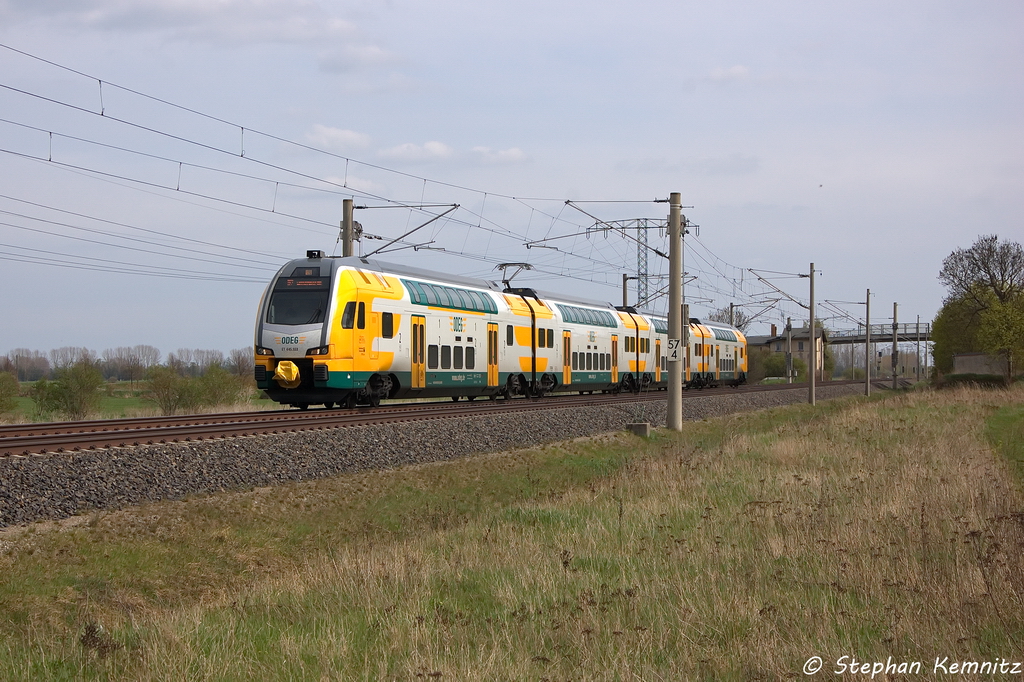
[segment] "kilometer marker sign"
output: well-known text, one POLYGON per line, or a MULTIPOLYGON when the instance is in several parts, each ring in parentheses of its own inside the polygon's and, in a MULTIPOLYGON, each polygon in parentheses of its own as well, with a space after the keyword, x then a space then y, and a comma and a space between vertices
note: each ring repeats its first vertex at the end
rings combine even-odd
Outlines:
POLYGON ((668 339, 667 350, 667 357, 669 362, 676 362, 681 360, 681 339, 668 339))

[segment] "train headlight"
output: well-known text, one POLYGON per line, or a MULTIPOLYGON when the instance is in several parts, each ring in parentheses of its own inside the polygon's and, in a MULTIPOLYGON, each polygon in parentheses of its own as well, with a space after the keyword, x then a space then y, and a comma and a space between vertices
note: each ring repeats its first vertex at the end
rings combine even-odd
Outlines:
POLYGON ((268 348, 260 347, 256 346, 255 349, 255 355, 269 356, 273 357, 275 355, 273 350, 268 348))
POLYGON ((330 351, 330 346, 327 345, 307 350, 306 355, 309 356, 321 356, 328 355, 330 351))

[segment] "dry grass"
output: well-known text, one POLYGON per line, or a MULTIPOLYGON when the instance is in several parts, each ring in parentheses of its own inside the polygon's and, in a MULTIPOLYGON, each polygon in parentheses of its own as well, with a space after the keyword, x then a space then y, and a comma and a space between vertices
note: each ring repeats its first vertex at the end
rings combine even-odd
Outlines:
POLYGON ((1024 518, 1019 482, 986 441, 986 418, 1024 403, 1024 392, 963 390, 794 408, 689 425, 681 438, 664 432, 647 442, 620 436, 525 452, 148 507, 133 514, 98 516, 71 529, 8 533, 1 571, 20 576, 18 562, 38 551, 40 566, 60 556, 80 569, 47 572, 2 595, 2 608, 17 617, 9 628, 5 673, 124 679, 587 679, 785 679, 797 675, 808 656, 821 655, 829 668, 843 654, 865 660, 1024 659, 1024 518))

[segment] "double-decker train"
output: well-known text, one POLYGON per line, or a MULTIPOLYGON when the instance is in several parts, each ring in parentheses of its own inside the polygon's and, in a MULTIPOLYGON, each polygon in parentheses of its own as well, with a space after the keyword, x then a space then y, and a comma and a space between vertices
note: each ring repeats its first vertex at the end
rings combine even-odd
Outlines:
MULTIPOLYGON (((312 404, 353 407, 358 404, 378 405, 381 399, 428 397, 536 397, 555 392, 604 392, 658 390, 667 388, 667 319, 632 309, 524 288, 513 288, 488 281, 440 273, 358 257, 326 257, 321 251, 307 251, 307 258, 288 261, 267 288, 260 303, 255 333, 255 380, 274 401, 304 409, 312 404)), ((688 346, 683 350, 685 387, 698 387, 743 382, 747 365, 745 338, 737 328, 690 319, 688 346)))

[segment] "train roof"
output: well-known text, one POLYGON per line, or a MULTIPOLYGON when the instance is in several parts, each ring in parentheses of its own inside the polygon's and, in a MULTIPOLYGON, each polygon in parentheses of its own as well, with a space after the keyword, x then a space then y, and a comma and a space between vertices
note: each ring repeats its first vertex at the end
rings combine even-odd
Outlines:
MULTIPOLYGON (((504 288, 499 282, 439 272, 402 264, 397 264, 364 257, 342 257, 326 256, 322 258, 303 258, 290 260, 283 268, 307 266, 316 261, 332 261, 334 268, 345 267, 374 271, 382 273, 426 279, 449 284, 465 286, 486 290, 499 294, 506 293, 504 288)), ((603 302, 557 293, 533 289, 538 297, 552 302, 573 304, 614 311, 614 306, 607 302, 603 302)))

